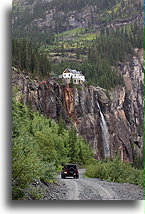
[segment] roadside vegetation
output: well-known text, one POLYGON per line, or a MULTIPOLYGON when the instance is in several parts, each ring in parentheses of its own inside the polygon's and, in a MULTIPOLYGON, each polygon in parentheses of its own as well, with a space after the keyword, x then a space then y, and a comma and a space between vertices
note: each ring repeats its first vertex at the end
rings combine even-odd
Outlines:
MULTIPOLYGON (((96 5, 94 9, 97 16, 97 20, 105 26, 105 24, 113 24, 115 20, 128 18, 137 13, 142 11, 141 1, 131 0, 68 0, 38 1, 33 4, 35 0, 31 0, 24 6, 13 4, 13 12, 12 16, 13 20, 12 65, 20 70, 25 74, 31 77, 47 77, 53 74, 57 77, 67 68, 79 70, 84 74, 87 80, 87 85, 96 85, 109 90, 115 87, 123 84, 123 79, 117 68, 118 65, 122 65, 134 52, 134 48, 143 48, 143 26, 137 21, 132 24, 116 27, 103 27, 98 30, 94 26, 95 21, 92 13, 92 20, 86 28, 81 27, 72 29, 62 26, 64 21, 57 17, 58 12, 64 12, 65 14, 69 11, 75 11, 79 13, 86 5, 96 5), (55 27, 48 29, 45 25, 42 30, 36 25, 32 23, 45 17, 46 12, 55 8, 56 12, 54 15, 55 27)), ((67 129, 65 124, 62 118, 58 118, 58 125, 56 122, 46 118, 37 112, 32 112, 32 110, 16 100, 16 95, 14 92, 12 103, 12 194, 13 199, 21 199, 24 195, 24 189, 28 187, 30 183, 36 180, 40 180, 46 183, 54 182, 56 172, 60 170, 65 163, 71 162, 82 165, 87 165, 86 172, 86 176, 94 178, 100 178, 104 180, 123 183, 129 183, 143 186, 143 170, 136 169, 129 164, 122 163, 117 156, 113 160, 97 161, 93 159, 92 152, 88 144, 82 137, 78 136, 74 127, 67 129)), ((32 188, 31 191, 37 200, 41 198, 44 193, 32 188)), ((71 88, 80 86, 74 86, 71 82, 71 88)))
POLYGON ((12 195, 13 199, 21 199, 24 193, 23 189, 28 187, 28 185, 36 179, 40 180, 46 183, 53 182, 57 171, 61 169, 63 164, 70 162, 79 164, 85 164, 92 159, 92 152, 89 146, 82 137, 78 136, 75 129, 73 127, 68 131, 60 117, 58 124, 53 121, 44 117, 37 112, 32 112, 29 108, 18 102, 13 97, 12 106, 12 117, 13 121, 12 124, 12 191, 12 195))
POLYGON ((105 161, 98 161, 94 160, 94 162, 88 165, 87 165, 85 174, 87 177, 94 178, 99 178, 106 181, 111 182, 125 183, 134 184, 139 186, 143 186, 144 182, 143 175, 143 170, 132 167, 131 164, 127 163, 124 163, 121 161, 119 156, 117 156, 113 158, 115 159, 109 159, 105 161))

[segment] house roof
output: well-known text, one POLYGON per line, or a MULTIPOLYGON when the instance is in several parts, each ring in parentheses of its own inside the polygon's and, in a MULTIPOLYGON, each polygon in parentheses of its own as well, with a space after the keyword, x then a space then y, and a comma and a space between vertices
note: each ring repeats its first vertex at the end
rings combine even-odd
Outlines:
POLYGON ((78 71, 66 68, 68 69, 64 70, 74 74, 77 74, 84 75, 80 72, 82 71, 78 71))

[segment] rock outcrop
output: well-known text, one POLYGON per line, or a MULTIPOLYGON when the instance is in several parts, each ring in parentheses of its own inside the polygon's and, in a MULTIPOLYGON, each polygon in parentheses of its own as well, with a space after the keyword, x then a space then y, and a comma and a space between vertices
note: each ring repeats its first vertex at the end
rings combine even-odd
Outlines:
POLYGON ((56 81, 48 79, 46 84, 39 85, 38 81, 34 81, 15 71, 13 71, 13 75, 12 82, 13 86, 17 86, 19 90, 17 94, 17 99, 20 99, 20 95, 23 94, 21 98, 25 104, 31 106, 32 109, 40 112, 45 116, 57 121, 61 116, 65 121, 68 126, 72 123, 74 124, 79 134, 83 136, 91 146, 94 152, 94 156, 98 159, 105 158, 105 152, 104 148, 107 141, 109 144, 109 153, 111 157, 117 152, 120 151, 121 159, 127 162, 137 162, 142 163, 143 159, 143 50, 136 49, 135 56, 133 56, 129 62, 123 64, 119 64, 118 68, 124 79, 124 85, 111 90, 109 92, 99 87, 87 86, 76 87, 72 89, 68 86, 61 86, 56 81), (104 140, 104 131, 109 135, 107 140, 104 140), (103 128, 103 120, 104 122, 104 130, 103 128))
MULTIPOLYGON (((138 6, 135 1, 130 2, 126 1, 126 11, 124 15, 124 6, 121 4, 117 4, 115 8, 117 8, 123 13, 125 18, 120 18, 119 14, 112 16, 112 21, 110 22, 104 15, 104 11, 99 9, 96 5, 92 4, 88 4, 84 5, 84 7, 79 10, 71 10, 67 11, 62 8, 50 7, 45 3, 52 0, 32 1, 21 1, 13 0, 13 4, 18 7, 25 7, 29 8, 26 13, 29 18, 26 22, 25 31, 31 31, 31 29, 36 28, 43 32, 52 30, 56 33, 61 33, 65 31, 80 27, 87 28, 93 28, 99 30, 110 27, 117 28, 115 27, 131 24, 135 22, 141 22, 143 25, 143 6, 139 9, 142 11, 139 11, 138 6), (43 14, 40 16, 35 14, 35 10, 37 11, 39 7, 41 7, 40 14, 43 14), (132 12, 132 8, 135 10, 132 12), (41 5, 43 1, 43 6, 41 5)), ((12 20, 12 24, 16 24, 17 29, 20 23, 18 23, 19 17, 18 19, 19 14, 22 20, 23 16, 23 9, 20 14, 16 13, 12 20)))

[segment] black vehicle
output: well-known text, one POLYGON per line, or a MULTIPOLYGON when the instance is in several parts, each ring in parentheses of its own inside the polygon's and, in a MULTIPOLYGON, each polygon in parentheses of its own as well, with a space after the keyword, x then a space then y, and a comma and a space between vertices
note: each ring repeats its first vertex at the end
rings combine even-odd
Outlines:
POLYGON ((79 178, 79 173, 76 165, 74 164, 67 164, 63 167, 65 168, 62 168, 61 174, 61 178, 65 179, 67 177, 73 177, 77 179, 79 178))

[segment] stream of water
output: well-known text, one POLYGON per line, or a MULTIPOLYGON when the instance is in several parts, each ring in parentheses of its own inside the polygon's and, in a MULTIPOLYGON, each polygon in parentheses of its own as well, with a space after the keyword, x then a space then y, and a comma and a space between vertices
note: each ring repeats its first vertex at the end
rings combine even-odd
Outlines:
POLYGON ((101 110, 99 103, 98 102, 98 106, 100 113, 101 119, 100 126, 101 124, 102 134, 103 141, 104 155, 106 157, 110 157, 110 149, 109 138, 109 134, 107 124, 105 120, 105 118, 101 110))

